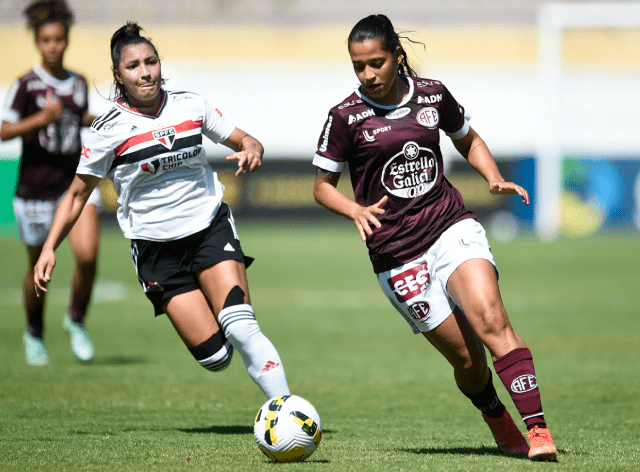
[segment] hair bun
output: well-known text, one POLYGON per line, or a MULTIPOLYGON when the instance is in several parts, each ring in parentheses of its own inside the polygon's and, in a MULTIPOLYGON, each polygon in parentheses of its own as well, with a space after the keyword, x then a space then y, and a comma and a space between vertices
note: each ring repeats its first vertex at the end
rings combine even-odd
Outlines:
POLYGON ((112 52, 118 42, 124 39, 128 38, 137 37, 141 37, 140 33, 143 29, 136 22, 128 21, 125 25, 120 28, 112 35, 110 45, 112 52))

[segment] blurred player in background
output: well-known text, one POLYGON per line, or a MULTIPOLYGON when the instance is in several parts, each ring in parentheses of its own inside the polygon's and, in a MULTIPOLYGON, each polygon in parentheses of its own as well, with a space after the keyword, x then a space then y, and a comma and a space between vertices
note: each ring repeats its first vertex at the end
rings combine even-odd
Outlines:
MULTIPOLYGON (((95 117, 88 113, 87 84, 83 76, 64 67, 64 56, 68 45, 70 29, 73 23, 73 14, 64 0, 40 0, 32 3, 24 10, 28 27, 34 31, 36 46, 41 55, 41 63, 15 82, 9 92, 1 118, 0 139, 7 140, 17 137, 22 138, 22 152, 13 206, 21 238, 28 250, 29 264, 24 280, 24 301, 27 317, 27 325, 24 337, 27 364, 44 365, 50 361, 43 339, 45 298, 35 296, 33 270, 49 231, 56 207, 72 182, 81 152, 80 130, 82 126, 89 126, 95 117)), ((70 234, 70 241, 76 264, 73 276, 69 311, 63 321, 63 327, 69 333, 73 352, 81 361, 90 361, 94 354, 93 345, 85 329, 84 324, 95 278, 98 247, 100 194, 96 189, 70 234)))
POLYGON ((545 422, 531 353, 519 335, 512 329, 499 292, 495 262, 483 229, 471 211, 465 209, 461 195, 442 174, 443 161, 439 143, 439 130, 443 130, 452 140, 456 148, 485 179, 493 195, 518 195, 527 206, 530 198, 523 188, 502 178, 486 145, 465 119, 464 110, 440 81, 419 78, 409 65, 399 37, 388 18, 383 15, 372 15, 358 22, 349 35, 348 46, 354 70, 361 84, 358 90, 330 110, 313 162, 318 167, 314 187, 314 195, 318 203, 334 213, 352 219, 368 248, 373 267, 383 292, 416 333, 422 333, 454 367, 454 377, 459 388, 481 412, 502 452, 508 454, 527 454, 531 460, 555 460, 557 452, 545 422), (490 350, 495 369, 511 396, 529 431, 530 447, 497 396, 483 346, 490 350), (337 191, 336 186, 346 163, 349 167, 356 202, 337 191))
POLYGON ((35 269, 36 289, 43 294, 56 260, 54 251, 69 232, 100 178, 110 175, 119 198, 118 220, 125 237, 132 240, 132 255, 139 280, 157 315, 166 313, 185 345, 200 364, 212 372, 223 370, 230 364, 234 349, 239 351, 250 376, 268 398, 290 393, 279 353, 261 331, 251 307, 245 268, 250 259, 243 255, 231 210, 222 200, 223 188, 209 164, 202 144, 203 135, 236 151, 226 159, 238 162, 237 176, 260 168, 264 149, 258 141, 226 120, 218 109, 196 94, 188 92, 167 92, 162 87, 161 65, 155 46, 139 33, 141 29, 136 23, 128 23, 112 35, 111 51, 116 103, 111 110, 94 121, 89 131, 75 179, 56 212, 50 233, 35 269))

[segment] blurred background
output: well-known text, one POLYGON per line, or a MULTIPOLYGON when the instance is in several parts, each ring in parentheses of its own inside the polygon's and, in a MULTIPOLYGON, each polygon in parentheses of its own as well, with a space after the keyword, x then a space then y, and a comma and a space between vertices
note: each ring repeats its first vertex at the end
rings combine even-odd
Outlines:
MULTIPOLYGON (((67 66, 84 74, 90 83, 90 110, 98 115, 108 110, 111 81, 109 38, 127 20, 138 21, 159 49, 168 90, 191 90, 211 99, 229 119, 261 140, 266 148, 265 163, 260 172, 237 180, 223 158, 227 149, 209 144, 207 152, 226 187, 226 198, 240 219, 336 218, 314 203, 311 190, 314 174, 311 162, 327 112, 359 85, 350 65, 345 39, 351 28, 360 18, 373 13, 386 13, 397 28, 419 44, 406 44, 415 69, 424 77, 443 81, 471 116, 471 123, 489 145, 505 178, 526 186, 532 197, 532 206, 526 207, 516 198, 493 198, 484 180, 457 154, 444 134, 442 142, 447 176, 462 192, 467 206, 475 212, 494 238, 507 241, 519 234, 535 233, 543 238, 588 236, 601 231, 637 232, 640 220, 640 4, 631 2, 570 2, 556 5, 540 2, 431 0, 415 1, 265 0, 194 0, 186 1, 69 0, 77 16, 66 57, 67 66)), ((12 82, 39 61, 31 34, 26 28, 21 13, 27 2, 2 0, 0 6, 0 98, 2 102, 12 82)), ((20 151, 19 140, 0 143, 0 230, 4 234, 16 234, 11 203, 20 151)), ((107 221, 112 221, 117 202, 108 181, 103 186, 107 221)), ((348 178, 343 176, 340 187, 349 194, 348 178)))

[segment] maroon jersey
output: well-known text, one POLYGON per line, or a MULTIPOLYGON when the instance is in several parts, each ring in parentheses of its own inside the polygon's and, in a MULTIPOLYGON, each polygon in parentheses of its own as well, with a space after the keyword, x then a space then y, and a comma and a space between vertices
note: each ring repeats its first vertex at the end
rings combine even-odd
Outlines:
POLYGON ((87 99, 87 84, 84 77, 69 70, 67 79, 60 80, 50 75, 40 66, 35 66, 33 70, 18 79, 9 91, 2 115, 2 121, 15 123, 41 110, 44 106, 48 90, 52 91, 63 104, 63 112, 59 119, 44 127, 22 136, 22 153, 16 190, 16 195, 25 199, 56 199, 67 190, 75 174, 81 151, 80 132, 82 119, 88 108, 87 99))
POLYGON ((376 203, 386 195, 388 199, 384 214, 379 216, 382 228, 372 228, 373 234, 366 239, 375 273, 379 273, 399 266, 414 259, 428 250, 444 231, 458 221, 476 216, 470 211, 465 209, 461 195, 443 175, 443 161, 439 143, 439 129, 457 138, 463 137, 468 131, 468 124, 464 118, 464 110, 440 81, 417 78, 407 78, 410 88, 408 98, 398 105, 382 106, 355 92, 340 104, 331 109, 318 143, 318 149, 313 161, 316 166, 334 172, 341 171, 345 163, 348 164, 356 202, 362 206, 369 206, 376 203))

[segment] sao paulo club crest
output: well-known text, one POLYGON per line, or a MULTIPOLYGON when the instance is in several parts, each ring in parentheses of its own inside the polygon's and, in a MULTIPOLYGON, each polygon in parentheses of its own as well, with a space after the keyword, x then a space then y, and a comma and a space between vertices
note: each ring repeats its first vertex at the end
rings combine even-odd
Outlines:
POLYGON ((176 131, 174 127, 170 127, 165 129, 159 130, 152 133, 155 140, 161 144, 168 149, 171 150, 176 136, 176 131))

